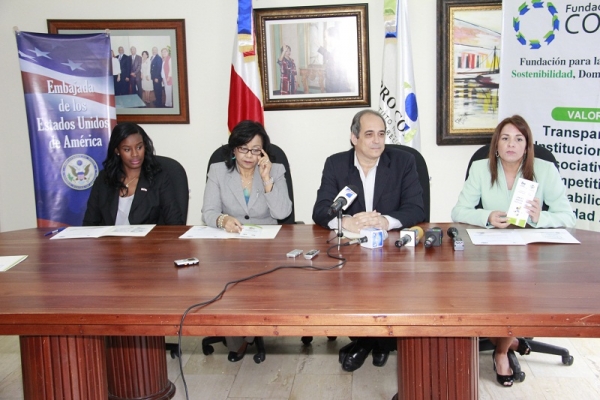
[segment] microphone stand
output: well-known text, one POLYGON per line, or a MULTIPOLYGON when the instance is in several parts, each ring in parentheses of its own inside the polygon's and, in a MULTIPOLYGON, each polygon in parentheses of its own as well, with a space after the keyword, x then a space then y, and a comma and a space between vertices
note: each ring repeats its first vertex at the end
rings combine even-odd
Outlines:
POLYGON ((338 251, 340 251, 341 247, 341 240, 343 236, 342 223, 342 217, 343 219, 342 212, 342 208, 340 208, 340 209, 338 212, 338 230, 337 234, 338 240, 338 251))

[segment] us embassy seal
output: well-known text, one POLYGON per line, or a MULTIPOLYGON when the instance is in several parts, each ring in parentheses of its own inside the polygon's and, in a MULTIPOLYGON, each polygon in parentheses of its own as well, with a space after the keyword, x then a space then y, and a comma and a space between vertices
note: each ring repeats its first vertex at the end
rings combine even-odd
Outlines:
POLYGON ((87 155, 83 154, 75 154, 65 160, 61 168, 61 175, 66 185, 75 190, 85 190, 91 187, 99 173, 98 166, 94 159, 87 155))

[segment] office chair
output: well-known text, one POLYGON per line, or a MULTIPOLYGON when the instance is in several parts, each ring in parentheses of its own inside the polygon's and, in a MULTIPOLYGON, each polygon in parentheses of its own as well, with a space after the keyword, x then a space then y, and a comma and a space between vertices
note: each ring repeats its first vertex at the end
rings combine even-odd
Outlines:
MULTIPOLYGON (((285 168, 285 177, 289 196, 292 203, 292 210, 290 215, 284 219, 278 220, 278 224, 288 224, 303 223, 295 221, 295 212, 292 179, 289 162, 286 155, 280 147, 271 143, 269 153, 272 162, 282 164, 285 168)), ((225 337, 221 336, 216 336, 212 337, 205 337, 202 341, 202 350, 204 355, 211 355, 214 351, 212 344, 219 343, 225 344, 225 337)), ((228 154, 228 145, 223 145, 215 150, 210 157, 207 168, 207 174, 212 164, 225 161, 225 158, 228 154)), ((255 337, 254 342, 257 348, 257 352, 252 359, 258 364, 265 360, 266 352, 265 353, 264 341, 262 337, 255 337)))
MULTIPOLYGON (((157 155, 156 158, 165 172, 169 174, 171 184, 174 194, 176 203, 179 207, 185 221, 187 219, 189 200, 189 189, 187 175, 185 170, 179 162, 171 158, 157 155)), ((165 343, 166 350, 170 352, 171 358, 179 356, 181 351, 177 343, 165 343)), ((163 225, 162 216, 157 225, 163 225)))
MULTIPOLYGON (((157 155, 156 158, 163 170, 169 174, 171 183, 175 197, 175 200, 185 220, 187 219, 189 200, 189 191, 188 180, 186 172, 182 165, 177 161, 171 158, 157 155)), ((159 220, 158 225, 164 224, 164 221, 159 220)))
MULTIPOLYGON (((570 354, 568 349, 541 342, 529 340, 533 338, 525 338, 531 347, 531 352, 535 352, 547 354, 557 355, 561 356, 562 363, 568 366, 573 364, 574 358, 570 354)), ((547 149, 540 145, 534 144, 534 157, 554 163, 558 170, 558 163, 553 154, 547 149)), ((475 161, 488 158, 490 146, 489 144, 480 148, 474 153, 469 162, 466 174, 465 180, 468 178, 471 165, 475 161)), ((521 369, 515 354, 511 354, 511 362, 514 366, 513 371, 513 376, 516 381, 522 382, 525 378, 525 374, 521 369)), ((479 347, 480 351, 493 350, 494 346, 488 338, 479 338, 479 347)), ((549 207, 544 203, 541 210, 547 211, 549 207)), ((483 208, 481 201, 475 208, 483 208)))
MULTIPOLYGON (((386 148, 396 149, 408 152, 414 156, 417 168, 417 172, 422 189, 423 200, 425 215, 425 222, 430 222, 430 178, 427 165, 425 159, 419 151, 409 146, 392 144, 386 144, 386 148)), ((304 345, 312 343, 313 337, 306 337, 302 337, 301 340, 304 345)), ((328 337, 329 340, 335 340, 335 337, 328 337)))
POLYGON ((425 215, 425 222, 430 222, 430 177, 428 172, 428 168, 425 160, 421 153, 417 150, 411 147, 403 145, 390 144, 386 144, 387 148, 397 149, 405 151, 413 155, 415 159, 417 167, 417 171, 420 183, 422 188, 423 194, 423 200, 425 215))

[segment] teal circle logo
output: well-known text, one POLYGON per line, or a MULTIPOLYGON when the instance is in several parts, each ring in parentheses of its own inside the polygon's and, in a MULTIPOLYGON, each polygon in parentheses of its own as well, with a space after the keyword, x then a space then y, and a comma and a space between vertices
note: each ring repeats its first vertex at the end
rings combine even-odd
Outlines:
MULTIPOLYGON (((541 0, 532 0, 529 2, 525 2, 518 7, 518 16, 513 18, 513 29, 515 30, 517 39, 521 44, 525 46, 529 45, 532 50, 540 49, 544 45, 550 45, 555 38, 555 32, 559 30, 559 24, 558 13, 554 5, 550 2, 545 3, 541 0), (548 19, 548 25, 544 24, 541 26, 548 26, 549 30, 542 29, 535 38, 527 38, 521 31, 521 18, 530 12, 539 13, 533 15, 537 16, 542 11, 548 14, 544 17, 548 19), (528 3, 531 3, 529 7, 528 3)), ((540 18, 545 16, 541 15, 540 18)))

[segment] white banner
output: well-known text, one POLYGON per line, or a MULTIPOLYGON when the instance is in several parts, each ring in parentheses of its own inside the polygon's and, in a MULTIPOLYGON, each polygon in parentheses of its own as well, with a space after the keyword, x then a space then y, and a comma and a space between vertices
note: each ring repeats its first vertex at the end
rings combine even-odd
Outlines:
POLYGON ((527 120, 532 130, 535 142, 548 148, 555 156, 559 163, 560 173, 567 189, 567 194, 577 218, 577 228, 600 231, 600 13, 600 3, 580 0, 555 0, 551 2, 536 0, 503 0, 503 22, 499 114, 500 119, 515 114, 520 114, 527 120))
POLYGON ((420 150, 420 141, 417 100, 413 74, 413 68, 408 25, 408 12, 405 0, 384 0, 385 38, 383 60, 383 71, 380 92, 379 111, 386 122, 386 143, 400 144, 410 146, 420 150))

